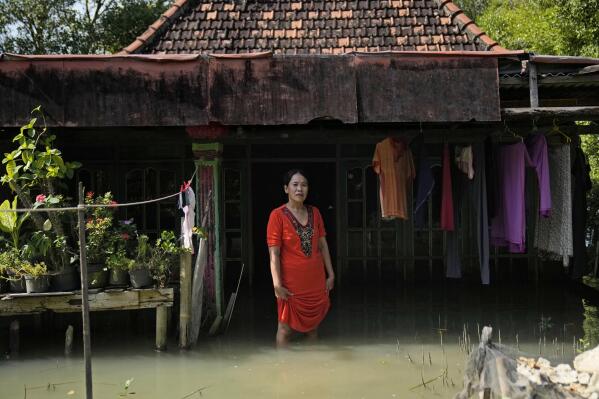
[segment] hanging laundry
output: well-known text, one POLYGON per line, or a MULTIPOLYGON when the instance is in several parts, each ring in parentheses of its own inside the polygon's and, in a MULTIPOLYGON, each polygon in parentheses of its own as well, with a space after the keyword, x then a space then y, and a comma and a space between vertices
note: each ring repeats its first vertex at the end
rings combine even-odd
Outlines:
POLYGON ((456 146, 455 151, 455 161, 458 169, 462 172, 467 175, 471 181, 474 177, 473 161, 472 146, 468 145, 469 146, 456 146))
POLYGON ((453 174, 454 189, 455 225, 455 231, 446 233, 446 278, 462 278, 462 270, 461 257, 458 237, 463 224, 461 217, 464 206, 472 206, 474 210, 474 229, 477 247, 481 279, 481 283, 487 286, 490 282, 489 257, 489 235, 488 222, 486 178, 486 155, 485 146, 482 142, 472 145, 472 164, 474 171, 473 180, 469 180, 461 173, 453 174))
POLYGON ((428 211, 427 202, 431 195, 435 186, 435 181, 432 169, 440 166, 438 162, 433 159, 424 156, 420 158, 419 169, 417 175, 417 185, 416 198, 414 206, 414 212, 415 226, 418 228, 424 228, 426 225, 428 211))
POLYGON ((533 166, 537 174, 539 193, 539 214, 546 217, 550 215, 552 207, 551 198, 551 189, 549 171, 548 151, 546 137, 542 134, 536 134, 529 137, 526 141, 527 150, 533 166))
POLYGON ((550 148, 548 152, 549 158, 549 168, 551 191, 551 201, 553 205, 550 218, 539 218, 536 226, 534 244, 539 250, 545 251, 550 259, 558 260, 562 261, 564 266, 568 266, 569 258, 573 255, 572 228, 572 204, 570 156, 570 145, 558 145, 560 146, 550 148))
POLYGON ((408 219, 407 204, 407 191, 409 186, 415 177, 415 169, 412 154, 405 140, 396 140, 389 137, 378 143, 377 143, 372 165, 375 172, 379 175, 380 183, 380 198, 382 217, 384 219, 408 219))
POLYGON ((454 231, 454 214, 452 192, 452 190, 449 147, 445 142, 443 151, 442 170, 442 193, 441 216, 441 230, 454 231))
POLYGON ((498 202, 495 216, 492 220, 491 231, 491 243, 496 246, 507 247, 511 253, 522 253, 526 251, 525 242, 525 170, 526 166, 534 167, 537 173, 540 198, 539 212, 541 216, 548 217, 551 211, 551 198, 549 180, 547 145, 543 135, 535 135, 528 142, 530 151, 533 155, 533 159, 529 156, 529 151, 523 142, 501 146, 498 151, 497 158, 499 166, 498 175, 498 202))
POLYGON ((182 187, 182 190, 179 194, 178 210, 181 215, 181 224, 182 246, 194 252, 194 247, 192 239, 195 216, 195 194, 189 185, 182 187))
POLYGON ((487 203, 488 219, 492 219, 495 215, 498 204, 498 193, 497 160, 495 147, 493 145, 491 137, 486 137, 484 144, 484 153, 485 165, 486 183, 485 181, 487 203))
POLYGON ((471 183, 456 166, 455 168, 451 168, 452 176, 452 196, 454 215, 453 213, 454 230, 446 232, 446 251, 445 255, 446 273, 446 278, 462 278, 462 269, 459 238, 462 233, 461 229, 462 225, 461 221, 463 202, 466 198, 465 195, 471 183))
POLYGON ((570 266, 572 279, 580 279, 583 275, 587 266, 586 239, 587 203, 586 198, 586 194, 592 187, 592 183, 590 177, 590 167, 587 162, 583 150, 579 147, 575 148, 574 162, 572 166, 573 186, 572 210, 573 244, 573 258, 570 266))
POLYGON ((475 214, 476 236, 478 252, 480 273, 481 275, 481 283, 485 285, 490 284, 489 255, 489 237, 487 201, 487 172, 486 167, 487 163, 486 156, 487 152, 486 147, 486 143, 477 143, 473 145, 473 166, 476 172, 473 181, 471 193, 471 198, 474 205, 475 214))

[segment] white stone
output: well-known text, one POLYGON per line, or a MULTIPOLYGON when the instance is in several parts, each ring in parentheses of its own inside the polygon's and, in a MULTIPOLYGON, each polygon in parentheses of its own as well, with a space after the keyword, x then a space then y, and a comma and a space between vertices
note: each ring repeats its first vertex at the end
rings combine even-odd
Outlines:
POLYGON ((551 366, 550 361, 544 358, 540 357, 539 357, 536 363, 536 367, 541 369, 550 368, 551 366))
POLYGON ((599 345, 593 349, 582 353, 574 359, 574 368, 580 372, 595 373, 599 373, 599 345))
POLYGON ((578 381, 579 383, 584 385, 588 385, 590 381, 590 374, 585 372, 582 372, 578 374, 578 381))
POLYGON ((522 364, 518 364, 517 367, 517 372, 522 375, 526 377, 528 380, 536 384, 540 385, 543 383, 541 379, 540 371, 536 369, 531 369, 522 364))
POLYGON ((550 378, 552 382, 567 385, 578 382, 578 373, 574 370, 567 364, 561 364, 556 366, 553 373, 549 374, 549 378, 550 378))
POLYGON ((591 377, 588 385, 587 390, 588 393, 595 392, 599 394, 599 373, 594 373, 591 377))
POLYGON ((591 394, 588 398, 589 399, 599 399, 599 393, 595 392, 591 394))

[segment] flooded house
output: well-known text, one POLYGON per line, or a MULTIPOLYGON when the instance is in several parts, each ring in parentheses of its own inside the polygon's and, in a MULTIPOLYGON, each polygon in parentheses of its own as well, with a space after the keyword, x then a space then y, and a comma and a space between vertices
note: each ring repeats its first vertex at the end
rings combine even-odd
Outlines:
MULTIPOLYGON (((243 297, 236 311, 244 322, 230 334, 247 338, 241 330, 258 331, 264 323, 274 329, 275 313, 265 234, 269 213, 284 202, 282 175, 297 166, 309 175, 309 203, 321 209, 336 276, 330 338, 348 330, 365 341, 423 334, 462 333, 462 325, 475 330, 475 319, 505 323, 504 309, 512 307, 524 313, 510 317, 503 334, 518 337, 517 330, 529 320, 533 345, 539 340, 539 309, 546 303, 556 307, 555 325, 579 325, 584 318, 580 299, 568 282, 588 272, 585 235, 586 162, 580 147, 580 134, 597 133, 596 126, 574 122, 599 120, 599 59, 560 57, 502 48, 450 0, 260 1, 207 1, 179 0, 119 55, 1 55, 0 65, 0 127, 3 133, 16 131, 28 118, 31 109, 40 104, 65 156, 83 163, 75 178, 93 192, 112 191, 119 202, 132 202, 169 195, 193 175, 198 226, 205 209, 209 249, 205 278, 206 330, 222 316, 241 276, 243 297), (377 149, 389 143, 400 150, 395 156, 413 158, 413 174, 403 169, 405 216, 385 219, 377 149), (565 230, 542 222, 550 213, 565 230), (516 230, 519 242, 507 240, 508 229, 516 230), (569 314, 569 305, 581 311, 569 314)), ((154 236, 164 229, 180 229, 175 199, 160 203, 124 209, 124 218, 134 218, 140 230, 154 236)), ((562 341, 582 331, 564 327, 562 341)), ((2 134, 3 146, 11 135, 2 134)))

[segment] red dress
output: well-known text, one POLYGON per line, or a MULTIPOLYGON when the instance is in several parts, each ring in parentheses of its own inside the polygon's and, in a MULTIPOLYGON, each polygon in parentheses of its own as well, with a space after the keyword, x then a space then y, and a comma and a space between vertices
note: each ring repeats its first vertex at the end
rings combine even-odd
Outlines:
POLYGON ((318 240, 326 235, 322 218, 317 208, 307 205, 308 221, 306 225, 302 225, 284 204, 271 212, 267 228, 267 243, 269 247, 276 246, 280 247, 280 266, 282 285, 290 291, 293 295, 284 300, 277 298, 278 312, 278 320, 288 325, 294 330, 301 332, 306 332, 314 330, 324 318, 330 306, 330 302, 326 288, 325 269, 324 261, 318 245, 318 240))

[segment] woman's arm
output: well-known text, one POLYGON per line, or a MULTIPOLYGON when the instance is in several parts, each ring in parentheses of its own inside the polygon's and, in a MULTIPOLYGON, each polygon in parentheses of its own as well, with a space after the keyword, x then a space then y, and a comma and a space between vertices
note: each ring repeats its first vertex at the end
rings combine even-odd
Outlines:
POLYGON ((324 261, 327 274, 326 287, 327 291, 333 290, 335 276, 333 271, 331 258, 327 242, 325 236, 319 238, 318 245, 324 261))
POLYGON ((282 285, 280 267, 280 247, 276 246, 269 247, 270 266, 274 289, 276 297, 281 299, 286 300, 289 295, 294 295, 284 287, 282 285))

